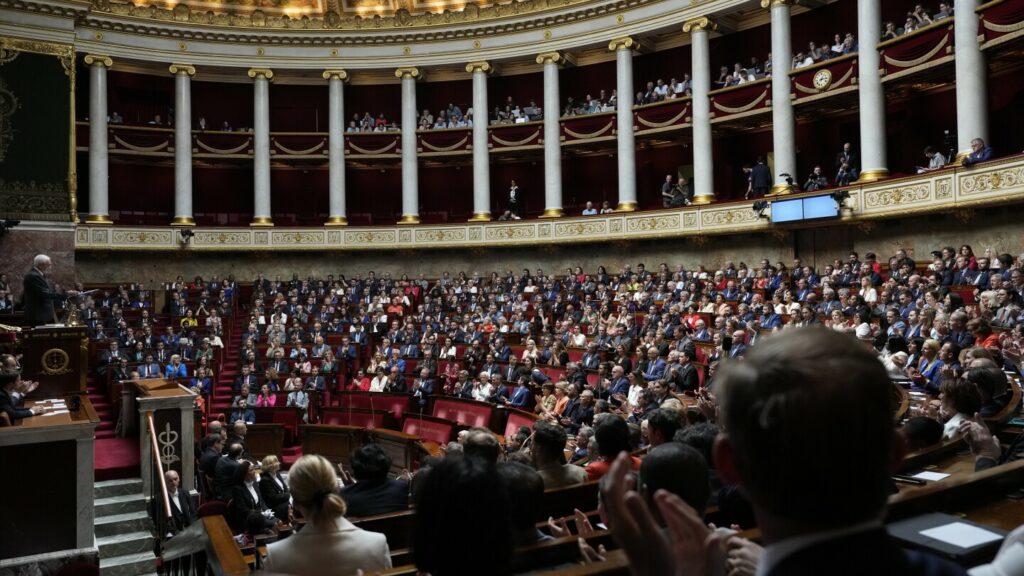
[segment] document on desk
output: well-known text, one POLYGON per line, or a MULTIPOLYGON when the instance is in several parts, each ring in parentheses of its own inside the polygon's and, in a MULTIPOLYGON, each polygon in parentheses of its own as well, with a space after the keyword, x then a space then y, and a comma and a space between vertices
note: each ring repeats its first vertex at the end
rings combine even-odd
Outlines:
POLYGON ((1001 540, 1003 536, 976 526, 962 522, 954 522, 919 532, 921 535, 948 544, 966 549, 996 541, 1001 540))
POLYGON ((68 414, 70 410, 64 409, 62 410, 57 410, 49 412, 42 414, 42 416, 52 416, 62 414, 68 414))
POLYGON ((950 476, 950 474, 934 472, 926 471, 914 475, 911 477, 927 481, 939 481, 944 479, 950 476))

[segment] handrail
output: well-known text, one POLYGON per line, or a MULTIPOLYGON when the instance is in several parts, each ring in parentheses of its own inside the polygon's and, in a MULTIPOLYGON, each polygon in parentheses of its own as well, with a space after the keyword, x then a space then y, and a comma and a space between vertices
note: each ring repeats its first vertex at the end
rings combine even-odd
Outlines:
MULTIPOLYGON (((156 435, 153 413, 152 411, 147 411, 146 416, 148 427, 148 433, 155 466, 154 469, 160 471, 162 467, 159 454, 160 453, 156 435)), ((161 486, 161 498, 165 515, 165 518, 169 519, 173 516, 167 491, 166 481, 163 473, 158 473, 160 488, 161 486)))
POLYGON ((165 565, 179 559, 195 555, 201 552, 205 553, 206 567, 201 573, 232 575, 237 574, 248 574, 250 570, 223 516, 207 516, 199 519, 167 542, 162 554, 162 559, 165 565))

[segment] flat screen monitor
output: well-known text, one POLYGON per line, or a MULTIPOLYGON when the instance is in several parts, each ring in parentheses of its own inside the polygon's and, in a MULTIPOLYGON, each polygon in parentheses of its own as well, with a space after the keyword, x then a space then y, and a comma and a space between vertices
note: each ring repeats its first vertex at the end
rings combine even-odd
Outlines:
POLYGON ((771 222, 776 223, 783 223, 817 219, 834 218, 839 216, 838 208, 835 200, 829 195, 787 200, 778 200, 771 203, 771 222))
POLYGON ((820 196, 805 198, 803 200, 803 219, 833 218, 839 216, 836 201, 829 195, 827 196, 820 196))
POLYGON ((779 223, 799 221, 803 219, 803 204, 802 199, 795 199, 791 200, 782 200, 771 202, 771 221, 774 223, 779 223))

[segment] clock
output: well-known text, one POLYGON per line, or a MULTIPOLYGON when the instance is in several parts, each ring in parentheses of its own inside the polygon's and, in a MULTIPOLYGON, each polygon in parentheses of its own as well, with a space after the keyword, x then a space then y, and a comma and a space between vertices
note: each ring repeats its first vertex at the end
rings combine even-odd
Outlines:
POLYGON ((814 74, 813 81, 813 86, 820 91, 823 91, 829 88, 832 82, 832 74, 830 70, 826 69, 821 69, 814 74))

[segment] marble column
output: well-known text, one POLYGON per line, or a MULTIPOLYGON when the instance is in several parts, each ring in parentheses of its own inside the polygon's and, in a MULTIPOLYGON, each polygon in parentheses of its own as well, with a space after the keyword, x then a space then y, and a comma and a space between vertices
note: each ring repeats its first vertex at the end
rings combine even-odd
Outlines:
POLYGON ((860 137, 860 155, 861 161, 859 182, 871 182, 888 176, 886 148, 886 132, 885 101, 879 72, 880 64, 880 55, 876 47, 880 40, 882 26, 880 5, 882 0, 858 0, 858 37, 860 49, 858 55, 858 82, 860 137))
POLYGON ((970 153, 972 140, 978 138, 988 143, 987 65, 977 38, 979 25, 979 19, 976 9, 979 4, 978 0, 956 0, 954 4, 955 30, 955 75, 958 158, 970 153))
POLYGON ((493 67, 488 61, 476 61, 467 64, 466 71, 472 73, 473 93, 473 116, 472 139, 473 161, 473 214, 469 221, 491 221, 490 202, 490 184, 488 130, 488 110, 487 75, 493 71, 493 67))
POLYGON ((270 131, 269 96, 269 83, 273 76, 273 70, 261 68, 253 68, 248 71, 249 77, 254 79, 254 121, 253 125, 254 175, 254 211, 251 226, 273 226, 271 214, 270 164, 270 150, 269 135, 270 131))
POLYGON ((635 211, 637 207, 635 155, 635 143, 632 96, 633 92, 633 68, 632 64, 633 50, 638 47, 637 41, 629 36, 612 40, 609 44, 609 49, 615 52, 616 64, 617 117, 616 122, 618 174, 618 203, 616 211, 635 211))
POLYGON ((544 94, 543 122, 545 188, 545 209, 541 217, 546 218, 562 217, 563 213, 562 194, 560 114, 559 75, 559 62, 564 61, 564 56, 558 52, 547 52, 538 55, 536 59, 538 64, 543 64, 544 94))
POLYGON ((344 147, 344 132, 345 122, 343 92, 343 85, 348 76, 345 70, 335 69, 323 71, 323 77, 328 80, 329 90, 328 148, 329 170, 329 216, 326 226, 342 226, 347 225, 344 147))
POLYGON ((709 93, 711 82, 709 51, 709 33, 717 28, 716 24, 705 16, 685 22, 682 32, 691 34, 692 104, 692 119, 694 174, 692 184, 694 192, 693 204, 709 204, 715 199, 713 176, 713 147, 709 93))
POLYGON ((402 216, 397 224, 416 224, 420 223, 418 193, 417 122, 416 81, 420 76, 420 71, 414 67, 403 67, 396 69, 395 74, 401 81, 402 108, 401 121, 401 157, 402 179, 402 216))
POLYGON ((85 220, 90 224, 110 224, 108 200, 108 115, 107 92, 107 69, 112 66, 112 58, 102 55, 89 54, 84 57, 84 63, 90 67, 90 110, 89 114, 90 130, 89 155, 89 214, 85 220))
POLYGON ((799 181, 796 162, 795 124, 791 94, 791 82, 789 73, 792 67, 791 6, 795 0, 761 0, 761 6, 767 9, 770 5, 771 17, 772 78, 773 147, 775 183, 771 190, 771 194, 782 194, 791 192, 792 188, 780 174, 790 174, 795 183, 799 181))
POLYGON ((191 79, 196 73, 195 68, 188 64, 172 64, 168 69, 175 76, 175 159, 174 218, 171 222, 172 226, 194 226, 195 222, 193 217, 192 170, 191 100, 190 86, 191 79))

